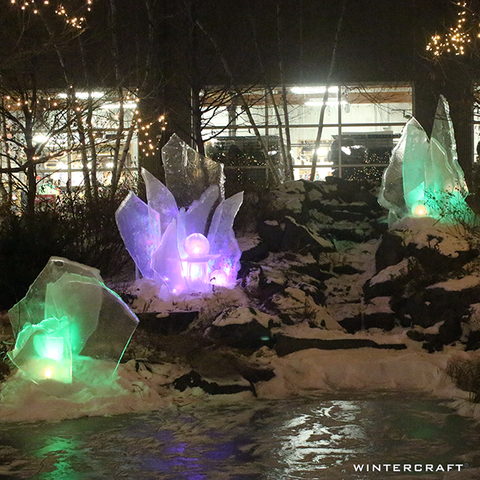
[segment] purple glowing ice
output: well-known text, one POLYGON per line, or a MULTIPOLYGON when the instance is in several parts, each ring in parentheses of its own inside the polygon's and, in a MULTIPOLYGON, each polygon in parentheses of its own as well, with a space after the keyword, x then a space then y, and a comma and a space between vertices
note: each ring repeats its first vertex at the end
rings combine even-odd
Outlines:
MULTIPOLYGON (((143 168, 141 173, 146 185, 147 203, 138 198, 133 192, 129 193, 116 212, 116 221, 126 247, 143 277, 153 280, 173 295, 187 293, 211 291, 213 285, 229 287, 235 285, 241 253, 233 231, 233 222, 243 200, 243 191, 223 201, 223 172, 221 166, 217 165, 218 171, 207 181, 207 185, 200 197, 192 201, 187 208, 176 205, 186 205, 185 194, 181 200, 176 199, 168 188, 143 168), (208 182, 217 182, 209 187, 208 182)), ((191 165, 182 175, 178 167, 174 169, 174 183, 177 196, 184 193, 192 196, 191 180, 188 176, 195 170, 195 165, 191 165), (181 183, 182 177, 187 177, 182 189, 181 183)), ((178 148, 179 141, 175 139, 178 156, 177 163, 184 165, 184 160, 192 157, 192 148, 180 144, 183 148, 178 148)), ((175 163, 170 148, 169 169, 175 163)), ((203 159, 198 170, 205 170, 205 162, 209 159, 203 159)), ((196 158, 201 157, 195 152, 196 158)))

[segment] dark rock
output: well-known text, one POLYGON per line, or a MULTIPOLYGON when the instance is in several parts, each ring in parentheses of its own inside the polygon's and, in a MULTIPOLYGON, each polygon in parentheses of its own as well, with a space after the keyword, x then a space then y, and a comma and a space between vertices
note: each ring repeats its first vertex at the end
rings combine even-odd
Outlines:
POLYGON ((191 372, 180 377, 173 382, 173 387, 182 392, 189 388, 199 387, 207 393, 211 395, 228 394, 233 394, 245 391, 252 391, 254 394, 254 389, 252 385, 249 386, 232 384, 228 385, 220 385, 215 382, 210 382, 202 378, 196 371, 192 370, 191 372))
MULTIPOLYGON (((301 265, 292 265, 291 268, 292 270, 304 275, 314 278, 322 282, 331 278, 335 276, 332 272, 324 270, 318 263, 309 263, 301 265)), ((326 266, 329 267, 329 265, 326 266)))
POLYGON ((442 351, 445 345, 449 345, 454 343, 459 340, 463 333, 460 321, 457 319, 451 317, 441 323, 438 329, 438 333, 431 333, 427 332, 424 334, 425 338, 425 342, 423 346, 424 349, 431 353, 437 351, 442 351))
POLYGON ((286 288, 286 284, 282 284, 275 282, 267 276, 262 268, 260 268, 259 279, 259 288, 264 298, 268 298, 277 293, 284 290, 286 288))
POLYGON ((331 225, 319 225, 316 229, 319 235, 323 236, 326 238, 332 238, 338 240, 343 240, 361 243, 377 237, 381 234, 378 229, 374 229, 370 223, 365 222, 361 224, 348 222, 338 222, 331 225))
POLYGON ((388 331, 392 330, 395 326, 396 320, 394 313, 381 312, 364 314, 364 329, 377 328, 382 329, 388 331))
POLYGON ((302 179, 300 180, 303 184, 306 192, 309 192, 313 190, 316 190, 322 193, 322 189, 321 187, 322 183, 318 181, 314 181, 302 179))
POLYGON ((281 225, 276 222, 269 222, 265 221, 259 223, 257 230, 260 237, 266 245, 269 251, 274 252, 279 252, 282 247, 282 242, 284 234, 284 230, 281 225))
POLYGON ((449 345, 459 340, 462 335, 462 329, 460 319, 450 317, 441 324, 439 328, 438 339, 443 345, 449 345))
POLYGON ((363 287, 364 296, 367 301, 373 298, 378 297, 398 295, 400 291, 403 292, 405 287, 411 279, 408 261, 409 260, 405 259, 397 264, 391 265, 382 270, 366 282, 363 287))
POLYGON ((448 301, 444 301, 440 298, 436 301, 431 301, 425 291, 415 293, 409 297, 392 302, 392 308, 401 321, 402 326, 410 326, 417 325, 426 328, 430 327, 441 321, 453 320, 458 323, 464 318, 469 315, 469 304, 462 302, 448 301))
POLYGON ((274 377, 275 377, 274 371, 268 368, 261 367, 246 360, 242 357, 236 357, 230 356, 229 359, 236 371, 246 380, 253 385, 257 383, 262 382, 268 381, 274 377))
POLYGON ((313 233, 306 227, 296 222, 296 219, 286 216, 283 221, 285 225, 284 234, 281 245, 281 250, 288 250, 304 254, 310 253, 317 259, 320 253, 334 251, 334 246, 327 240, 313 233))
POLYGON ((400 236, 390 232, 386 232, 382 237, 381 243, 379 245, 375 254, 376 274, 389 266, 397 264, 405 257, 406 248, 403 243, 403 238, 400 236))
POLYGON ((317 305, 326 305, 326 296, 324 291, 327 287, 314 279, 310 282, 306 279, 306 283, 301 283, 296 286, 303 291, 309 296, 310 296, 317 305), (317 283, 317 285, 314 284, 317 283))
POLYGON ((467 340, 466 346, 466 350, 476 350, 480 348, 480 330, 476 330, 471 332, 470 333, 467 340))
POLYGON ((415 244, 408 244, 406 251, 406 256, 411 256, 417 259, 425 271, 429 272, 433 270, 438 279, 444 278, 450 276, 455 272, 460 272, 463 266, 477 257, 479 252, 475 249, 471 249, 464 251, 459 251, 456 256, 450 256, 442 254, 440 249, 436 248, 423 247, 419 249, 415 244))
POLYGON ((229 324, 222 326, 213 325, 209 328, 208 333, 209 337, 216 343, 240 349, 252 350, 256 350, 264 346, 273 346, 273 338, 269 329, 260 324, 254 318, 251 322, 239 324, 229 324))
POLYGON ((139 320, 138 328, 151 332, 163 335, 176 335, 187 330, 194 320, 198 319, 199 312, 195 311, 180 311, 178 312, 171 312, 166 315, 164 313, 150 312, 138 313, 137 316, 139 320))
POLYGON ((364 220, 366 215, 363 213, 351 211, 348 207, 343 208, 335 207, 337 208, 332 208, 325 212, 335 221, 347 221, 353 223, 359 223, 364 220))
POLYGON ((364 327, 362 319, 360 315, 355 317, 345 318, 337 322, 349 333, 354 333, 363 329, 364 327))
POLYGON ((395 327, 396 321, 396 317, 394 313, 380 312, 373 312, 368 314, 364 314, 363 317, 359 315, 354 317, 345 318, 337 322, 349 333, 354 333, 364 329, 377 328, 389 331, 395 327))
MULTIPOLYGON (((401 321, 402 326, 417 325, 427 328, 443 321, 458 333, 460 322, 471 315, 471 304, 477 303, 480 296, 480 285, 477 277, 471 277, 471 282, 466 279, 456 279, 448 281, 448 287, 438 284, 425 288, 418 287, 407 297, 393 299, 391 306, 401 321)), ((413 290, 413 286, 409 285, 410 290, 413 290)))
POLYGON ((461 308, 463 311, 471 305, 480 301, 480 282, 478 277, 472 276, 448 281, 450 288, 443 288, 443 286, 437 286, 433 285, 425 290, 425 300, 433 303, 445 305, 455 305, 455 308, 461 308))
POLYGON ((409 338, 414 341, 422 342, 425 340, 425 336, 424 333, 418 330, 412 329, 414 330, 408 330, 406 334, 408 338, 409 338))
POLYGON ((260 242, 259 244, 252 248, 248 250, 242 252, 240 260, 241 263, 248 262, 258 262, 267 258, 269 254, 269 250, 267 244, 264 242, 260 242))
POLYGON ((352 275, 362 273, 361 271, 352 266, 348 264, 344 264, 346 265, 341 265, 335 266, 332 268, 333 272, 339 275, 352 275))
POLYGON ((284 356, 297 351, 314 348, 325 350, 350 349, 367 348, 402 350, 408 348, 403 344, 380 344, 368 339, 335 339, 331 340, 319 339, 311 339, 291 337, 280 334, 276 336, 275 350, 278 356, 284 356))
POLYGON ((131 294, 126 292, 122 292, 118 294, 124 302, 128 305, 131 306, 136 299, 138 298, 137 295, 131 294))
POLYGON ((328 176, 325 180, 326 185, 336 185, 337 189, 336 196, 346 203, 365 202, 372 210, 383 211, 378 203, 377 196, 372 193, 365 183, 349 180, 345 180, 338 177, 328 176))
POLYGON ((279 317, 283 324, 288 325, 294 325, 295 323, 295 322, 289 314, 285 313, 279 313, 277 316, 279 317))
POLYGON ((427 350, 428 353, 432 353, 443 350, 443 346, 441 343, 431 342, 425 342, 422 346, 423 349, 427 350))
MULTIPOLYGON (((426 328, 433 326, 434 324, 438 322, 438 318, 432 318, 432 310, 429 304, 424 301, 421 293, 418 295, 414 295, 404 300, 402 311, 397 312, 403 316, 407 316, 411 325, 417 325, 426 328)), ((395 309, 396 304, 392 301, 392 308, 395 309)))

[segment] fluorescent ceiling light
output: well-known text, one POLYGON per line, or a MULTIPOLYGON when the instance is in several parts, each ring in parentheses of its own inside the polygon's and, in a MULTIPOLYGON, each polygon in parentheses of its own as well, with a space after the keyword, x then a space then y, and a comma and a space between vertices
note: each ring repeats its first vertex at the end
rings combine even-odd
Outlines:
MULTIPOLYGON (((75 94, 76 98, 83 99, 88 99, 90 95, 91 97, 92 98, 97 99, 103 97, 105 93, 101 92, 84 92, 80 91, 82 92, 75 92, 75 94)), ((68 94, 64 93, 60 93, 59 95, 58 93, 58 97, 64 99, 68 98, 68 94)))
MULTIPOLYGON (((297 94, 321 94, 325 93, 326 89, 326 86, 299 86, 297 87, 293 87, 290 89, 292 93, 297 94)), ((328 90, 329 94, 330 92, 334 93, 338 92, 338 87, 336 86, 330 86, 328 90)))

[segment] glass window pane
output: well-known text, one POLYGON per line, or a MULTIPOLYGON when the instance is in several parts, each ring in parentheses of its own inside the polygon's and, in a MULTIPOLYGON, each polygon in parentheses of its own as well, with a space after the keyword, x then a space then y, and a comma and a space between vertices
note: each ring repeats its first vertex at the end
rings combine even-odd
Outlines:
POLYGON ((368 87, 359 86, 355 87, 343 87, 342 92, 342 124, 352 124, 359 123, 363 124, 406 123, 412 114, 412 90, 410 86, 370 86, 368 87))

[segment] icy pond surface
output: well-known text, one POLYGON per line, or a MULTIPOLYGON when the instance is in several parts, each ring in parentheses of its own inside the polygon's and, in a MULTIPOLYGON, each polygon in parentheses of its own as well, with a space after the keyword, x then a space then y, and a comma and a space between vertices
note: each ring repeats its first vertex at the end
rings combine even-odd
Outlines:
POLYGON ((56 480, 135 479, 238 480, 329 479, 375 479, 394 478, 400 480, 424 478, 432 480, 478 478, 480 463, 480 428, 473 421, 459 416, 436 400, 406 396, 357 397, 313 397, 275 401, 250 401, 235 405, 212 403, 169 409, 160 412, 38 423, 2 424, 0 430, 0 478, 28 478, 56 480), (461 471, 414 473, 390 471, 395 464, 426 469, 427 465, 445 468, 450 464, 463 464, 461 471), (363 465, 364 470, 380 464, 393 464, 381 473, 354 471, 363 465))

